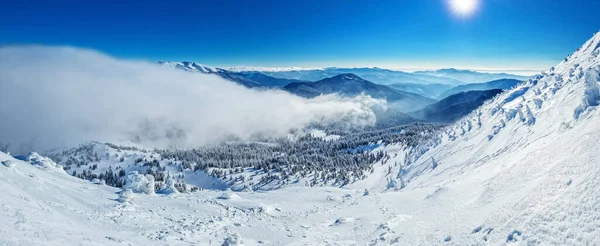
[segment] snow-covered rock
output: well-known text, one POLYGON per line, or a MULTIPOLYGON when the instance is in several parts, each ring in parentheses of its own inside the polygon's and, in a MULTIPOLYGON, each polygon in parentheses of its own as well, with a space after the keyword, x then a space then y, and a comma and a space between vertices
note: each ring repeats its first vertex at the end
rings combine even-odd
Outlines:
POLYGON ((4 165, 6 167, 13 167, 16 165, 10 160, 3 160, 1 161, 2 165, 4 165))

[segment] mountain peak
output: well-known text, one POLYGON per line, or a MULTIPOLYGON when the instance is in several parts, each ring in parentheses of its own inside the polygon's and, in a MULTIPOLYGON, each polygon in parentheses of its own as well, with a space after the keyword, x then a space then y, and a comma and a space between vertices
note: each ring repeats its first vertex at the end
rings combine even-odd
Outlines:
POLYGON ((352 73, 344 73, 335 76, 330 79, 334 79, 336 80, 340 79, 345 81, 352 80, 363 80, 363 79, 356 75, 352 73))
POLYGON ((552 73, 556 70, 569 68, 574 69, 588 69, 594 66, 600 65, 600 32, 596 32, 588 41, 576 51, 563 60, 560 64, 555 67, 551 68, 549 72, 552 73))
POLYGON ((162 66, 166 66, 173 67, 181 69, 192 72, 212 73, 216 73, 223 70, 221 69, 212 67, 189 61, 176 62, 168 61, 158 61, 157 63, 162 66))

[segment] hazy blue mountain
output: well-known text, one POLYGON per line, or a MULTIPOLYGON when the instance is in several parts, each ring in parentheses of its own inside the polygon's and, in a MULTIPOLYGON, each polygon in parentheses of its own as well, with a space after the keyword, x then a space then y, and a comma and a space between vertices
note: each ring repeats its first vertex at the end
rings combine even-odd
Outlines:
POLYGON ((376 117, 376 121, 375 128, 382 129, 402 125, 409 124, 409 123, 422 121, 406 114, 397 109, 393 107, 388 107, 384 108, 379 106, 373 106, 371 108, 376 117))
MULTIPOLYGON (((254 81, 262 85, 269 87, 283 87, 291 83, 296 82, 305 82, 307 81, 303 81, 294 79, 278 78, 266 75, 260 72, 238 72, 240 73, 236 73, 242 75, 249 79, 254 81)), ((231 73, 235 73, 235 72, 229 72, 231 73)))
POLYGON ((438 98, 444 92, 454 87, 450 85, 440 84, 427 84, 405 83, 399 83, 397 84, 392 84, 388 86, 394 89, 417 94, 425 96, 431 98, 438 98))
POLYGON ((385 99, 394 106, 401 110, 422 108, 427 105, 435 102, 436 100, 413 93, 395 90, 387 86, 381 85, 365 80, 354 74, 341 74, 333 77, 324 79, 316 82, 294 82, 284 87, 284 90, 297 95, 305 97, 315 97, 324 94, 329 94, 336 93, 348 96, 355 96, 363 93, 374 98, 385 99))
POLYGON ((334 67, 330 68, 307 70, 275 71, 262 73, 274 77, 310 81, 316 81, 342 74, 351 73, 361 77, 372 82, 385 85, 400 83, 431 84, 438 83, 438 84, 457 85, 464 84, 463 82, 455 79, 439 77, 393 70, 377 68, 336 68, 334 67))
POLYGON ((407 113, 409 115, 418 119, 435 122, 451 123, 461 118, 480 106, 487 100, 492 98, 503 91, 502 89, 493 89, 493 90, 461 92, 445 98, 433 104, 427 106, 420 110, 407 113))
POLYGON ((455 79, 461 81, 465 83, 476 83, 484 81, 489 81, 503 79, 507 79, 526 80, 531 76, 525 76, 503 73, 492 73, 480 72, 469 70, 462 70, 451 68, 446 69, 442 69, 430 71, 421 71, 413 72, 416 74, 447 78, 455 79))
POLYGON ((239 84, 249 88, 253 88, 266 87, 260 83, 247 77, 243 74, 226 71, 219 71, 221 72, 213 73, 225 79, 239 84))
POLYGON ((443 92, 438 98, 444 98, 448 96, 456 94, 460 92, 479 90, 504 89, 503 90, 509 89, 513 87, 522 82, 521 80, 511 79, 498 79, 500 80, 495 80, 483 83, 475 83, 457 86, 448 90, 443 92))

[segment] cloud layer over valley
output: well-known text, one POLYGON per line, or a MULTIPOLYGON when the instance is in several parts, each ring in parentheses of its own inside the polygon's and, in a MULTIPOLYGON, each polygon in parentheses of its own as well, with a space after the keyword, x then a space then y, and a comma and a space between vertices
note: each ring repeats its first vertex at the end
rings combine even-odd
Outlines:
POLYGON ((342 118, 351 124, 368 125, 375 123, 375 117, 369 106, 381 102, 368 97, 346 98, 330 95, 309 99, 301 98, 282 91, 248 89, 213 75, 186 72, 160 66, 148 62, 119 60, 92 50, 67 47, 16 46, 0 48, 0 119, 2 123, 0 130, 0 142, 11 144, 12 151, 42 150, 57 147, 74 145, 84 141, 136 142, 146 147, 166 148, 175 146, 189 148, 221 141, 232 137, 246 139, 256 135, 273 137, 284 136, 292 129, 300 128, 312 122, 331 121, 342 118))

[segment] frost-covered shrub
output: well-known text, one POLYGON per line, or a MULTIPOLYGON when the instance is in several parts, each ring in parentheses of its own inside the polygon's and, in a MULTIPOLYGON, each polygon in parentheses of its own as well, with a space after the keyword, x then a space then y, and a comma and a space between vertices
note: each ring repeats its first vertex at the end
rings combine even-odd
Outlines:
POLYGON ((245 185, 243 189, 240 191, 245 192, 253 192, 254 190, 253 191, 252 186, 246 185, 245 185))
POLYGON ((224 241, 222 245, 223 246, 239 246, 243 245, 243 240, 242 240, 240 235, 236 233, 236 234, 229 235, 224 241))
POLYGON ((166 182, 160 190, 159 193, 162 194, 178 194, 179 192, 175 186, 175 180, 171 178, 170 178, 166 180, 166 182))
POLYGON ((118 199, 117 200, 122 203, 132 203, 134 195, 133 194, 132 190, 128 189, 124 190, 122 190, 120 194, 118 199))
POLYGON ((25 157, 25 161, 26 161, 31 164, 39 167, 48 168, 57 168, 58 166, 54 161, 47 157, 42 156, 39 154, 35 152, 31 152, 25 157))
POLYGON ((54 170, 60 172, 64 172, 63 166, 61 165, 56 164, 53 160, 47 157, 45 157, 35 152, 31 152, 25 157, 25 161, 35 166, 46 169, 54 170))
POLYGON ((585 76, 585 87, 583 101, 574 111, 574 118, 578 119, 585 110, 590 107, 594 107, 600 105, 600 88, 599 84, 600 80, 600 66, 588 70, 585 76))
POLYGON ((397 191, 403 188, 404 187, 401 187, 395 179, 389 178, 388 179, 387 188, 391 190, 397 191))
POLYGON ((154 194, 154 186, 155 184, 153 176, 147 175, 146 176, 141 174, 136 171, 132 171, 127 175, 126 179, 126 183, 123 187, 123 189, 128 189, 135 193, 154 194))

